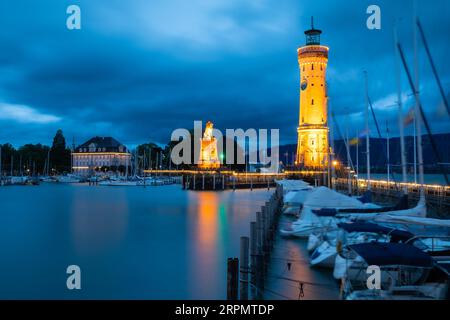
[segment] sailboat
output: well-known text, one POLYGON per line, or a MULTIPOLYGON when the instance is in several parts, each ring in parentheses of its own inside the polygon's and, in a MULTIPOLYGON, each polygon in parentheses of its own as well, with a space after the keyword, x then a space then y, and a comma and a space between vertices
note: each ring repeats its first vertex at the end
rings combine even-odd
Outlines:
POLYGON ((344 245, 372 242, 405 242, 410 239, 414 238, 414 234, 405 230, 383 226, 369 222, 343 222, 337 224, 338 232, 333 232, 325 238, 323 242, 313 251, 310 257, 310 265, 329 268, 333 268, 335 265, 335 260, 339 250, 344 245))

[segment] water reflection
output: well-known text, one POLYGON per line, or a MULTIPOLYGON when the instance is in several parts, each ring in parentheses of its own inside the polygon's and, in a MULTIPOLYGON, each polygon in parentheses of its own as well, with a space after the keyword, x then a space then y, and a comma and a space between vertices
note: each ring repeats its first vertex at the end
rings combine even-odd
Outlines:
POLYGON ((192 295, 205 297, 209 295, 217 294, 217 289, 214 285, 218 282, 214 279, 217 277, 217 269, 221 269, 219 265, 220 261, 219 255, 221 255, 223 243, 219 241, 220 228, 219 213, 220 199, 219 194, 215 192, 190 192, 189 199, 189 221, 188 226, 192 241, 188 245, 188 254, 190 255, 189 264, 189 281, 192 295))
POLYGON ((88 195, 85 193, 91 193, 93 191, 85 188, 74 194, 71 209, 70 221, 71 239, 76 253, 80 255, 95 255, 104 253, 115 248, 122 240, 126 232, 128 219, 128 204, 125 190, 114 190, 114 200, 112 202, 107 190, 102 193, 97 192, 97 196, 89 195, 89 201, 86 201, 88 195))

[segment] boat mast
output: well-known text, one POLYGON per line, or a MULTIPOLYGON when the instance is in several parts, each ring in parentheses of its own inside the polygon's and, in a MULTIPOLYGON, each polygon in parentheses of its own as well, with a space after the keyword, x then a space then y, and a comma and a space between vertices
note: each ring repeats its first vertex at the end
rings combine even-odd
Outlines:
POLYGON ((358 140, 356 146, 356 171, 357 179, 359 179, 359 137, 360 133, 358 131, 358 140))
MULTIPOLYGON (((413 36, 414 58, 414 68, 415 86, 419 92, 419 77, 418 54, 418 47, 417 32, 417 28, 415 24, 417 13, 417 1, 415 0, 413 2, 413 15, 412 19, 413 27, 413 36)), ((414 183, 417 184, 417 149, 416 126, 417 120, 416 113, 417 109, 415 107, 413 118, 413 128, 414 140, 413 138, 414 146, 414 159, 413 157, 414 165, 414 183)), ((417 100, 416 103, 417 105, 417 100)))
POLYGON ((419 108, 419 99, 420 95, 419 84, 419 74, 418 59, 417 36, 417 28, 415 22, 417 19, 417 1, 415 0, 413 2, 413 23, 414 45, 414 58, 415 80, 415 93, 414 93, 416 97, 415 102, 415 122, 417 137, 417 148, 418 152, 419 172, 420 194, 420 198, 424 197, 424 178, 423 157, 422 142, 421 125, 422 119, 421 114, 419 108))
POLYGON ((2 146, 0 143, 0 184, 1 186, 2 178, 2 146))
POLYGON ((369 191, 371 190, 370 177, 370 141, 369 120, 369 105, 368 88, 368 84, 367 71, 364 71, 365 85, 365 94, 366 102, 365 115, 366 137, 366 155, 367 177, 367 190, 369 191))
POLYGON ((388 186, 390 183, 390 149, 389 130, 387 120, 386 123, 386 127, 387 145, 387 176, 388 186))
POLYGON ((416 116, 414 113, 413 118, 413 124, 414 122, 413 129, 413 150, 414 154, 413 159, 414 177, 414 183, 417 184, 417 154, 416 135, 416 128, 415 124, 416 120, 416 116))
POLYGON ((348 173, 347 177, 348 183, 348 194, 351 195, 351 166, 349 145, 348 126, 348 122, 346 122, 346 143, 347 161, 348 173))
POLYGON ((394 31, 393 29, 394 37, 395 60, 396 70, 397 96, 398 112, 398 118, 400 137, 401 165, 402 171, 403 193, 406 194, 407 192, 407 188, 406 184, 407 180, 406 169, 406 157, 404 139, 404 134, 403 111, 401 89, 400 68, 397 45, 398 42, 397 29, 395 22, 394 23, 394 31))
POLYGON ((331 188, 334 189, 335 168, 335 165, 333 164, 335 160, 335 156, 334 151, 335 150, 334 145, 334 130, 333 126, 335 122, 334 119, 334 115, 330 110, 330 112, 332 116, 327 119, 330 119, 329 128, 329 136, 331 144, 331 148, 330 161, 331 159, 333 165, 331 167, 331 188))

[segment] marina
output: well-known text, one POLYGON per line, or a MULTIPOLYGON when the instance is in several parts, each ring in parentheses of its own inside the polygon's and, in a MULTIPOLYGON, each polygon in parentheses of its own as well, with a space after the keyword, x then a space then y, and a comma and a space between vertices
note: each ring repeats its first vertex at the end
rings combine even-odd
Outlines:
MULTIPOLYGON (((53 8, 7 4, 0 11, 7 14, 1 22, 12 36, 0 37, 6 48, 0 51, 0 251, 0 300, 173 300, 171 316, 264 315, 277 312, 279 300, 450 300, 450 129, 448 39, 450 4, 444 1, 376 5, 287 0, 283 5, 262 1, 238 4, 217 2, 199 3, 111 3, 106 7, 86 1, 83 6, 59 4, 53 8), (54 31, 66 13, 66 24, 54 31), (212 307, 214 300, 226 301, 212 307)), ((295 303, 295 312, 284 318, 304 316, 302 306, 295 303)))

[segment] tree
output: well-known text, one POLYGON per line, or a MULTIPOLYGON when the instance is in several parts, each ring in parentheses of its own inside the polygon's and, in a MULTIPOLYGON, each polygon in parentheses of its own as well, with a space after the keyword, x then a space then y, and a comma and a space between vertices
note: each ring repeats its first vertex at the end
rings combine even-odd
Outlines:
MULTIPOLYGON (((137 146, 137 151, 139 162, 139 167, 142 168, 148 169, 157 167, 157 162, 160 163, 162 159, 160 159, 163 149, 154 143, 150 142, 151 143, 140 144, 142 145, 137 146), (145 159, 144 157, 145 154, 145 159)), ((163 158, 164 160, 164 155, 163 158)))
POLYGON ((53 140, 53 142, 50 153, 50 162, 51 168, 54 168, 58 173, 62 173, 66 171, 70 171, 71 162, 70 155, 70 150, 66 148, 66 144, 64 136, 62 130, 58 129, 53 140))

